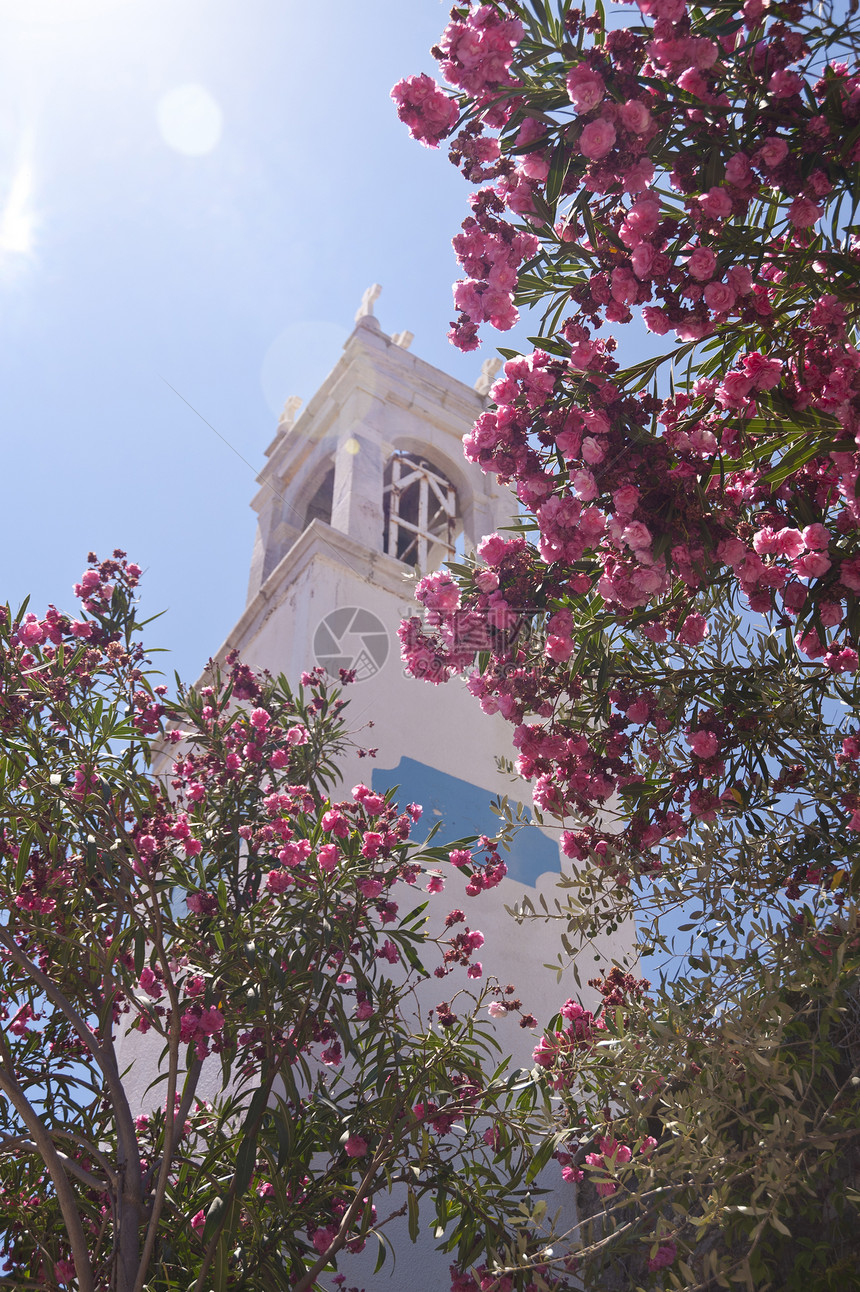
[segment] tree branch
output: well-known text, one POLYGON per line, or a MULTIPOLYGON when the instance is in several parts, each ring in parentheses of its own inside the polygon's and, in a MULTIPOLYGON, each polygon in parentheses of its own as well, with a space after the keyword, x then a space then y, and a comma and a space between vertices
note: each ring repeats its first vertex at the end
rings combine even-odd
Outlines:
POLYGON ((0 1032, 0 1053, 2 1057, 0 1068, 0 1087, 13 1105, 32 1136, 36 1149, 51 1177, 63 1217, 72 1252, 80 1292, 95 1292, 92 1269, 88 1247, 73 1191, 66 1172, 68 1160, 58 1152, 40 1118, 14 1078, 12 1058, 5 1037, 0 1032))

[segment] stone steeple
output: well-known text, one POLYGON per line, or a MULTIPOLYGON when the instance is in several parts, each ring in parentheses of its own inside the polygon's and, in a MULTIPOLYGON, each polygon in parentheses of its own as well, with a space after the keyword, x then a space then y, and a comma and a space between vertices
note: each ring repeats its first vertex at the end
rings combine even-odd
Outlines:
POLYGON ((431 524, 440 489, 431 478, 427 489, 416 476, 411 497, 404 498, 398 483, 406 474, 404 463, 448 482, 457 507, 447 534, 440 534, 441 544, 414 543, 405 563, 415 566, 421 553, 437 565, 447 544, 472 549, 483 535, 508 522, 517 507, 510 494, 463 457, 461 440, 483 408, 486 391, 469 388, 408 351, 402 338, 409 334, 385 335, 373 313, 369 289, 359 310, 356 325, 337 363, 305 408, 298 413, 296 398, 288 399, 275 436, 266 451, 268 461, 257 479, 261 487, 252 504, 260 516, 249 585, 249 605, 314 519, 354 542, 367 555, 402 557, 407 544, 397 543, 397 521, 417 529, 422 502, 431 524))

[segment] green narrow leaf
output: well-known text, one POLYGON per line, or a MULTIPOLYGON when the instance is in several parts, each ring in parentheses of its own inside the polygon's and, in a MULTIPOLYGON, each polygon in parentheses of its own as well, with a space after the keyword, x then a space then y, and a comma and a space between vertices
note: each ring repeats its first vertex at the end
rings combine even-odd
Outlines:
POLYGON ((408 1231, 410 1239, 413 1243, 417 1240, 419 1232, 419 1211, 418 1200, 411 1186, 408 1190, 407 1200, 408 1208, 408 1231))
POLYGON ((227 1287, 228 1261, 227 1243, 224 1236, 219 1240, 213 1265, 212 1286, 212 1292, 225 1292, 227 1287))
POLYGON ((256 1161, 257 1133, 244 1136, 237 1154, 235 1174, 236 1190, 236 1198, 242 1198, 252 1178, 256 1161))
POLYGON ((25 833, 20 844, 15 873, 15 882, 16 892, 20 890, 24 882, 28 867, 29 856, 33 840, 33 831, 28 829, 25 833))
POLYGON ((552 205, 556 203, 561 192, 573 155, 573 150, 562 137, 553 150, 549 173, 546 184, 546 194, 548 202, 552 205))
POLYGON ((555 1141, 551 1136, 543 1143, 531 1159, 525 1178, 527 1183, 532 1183, 540 1171, 547 1163, 551 1157, 556 1147, 555 1141))
POLYGON ((205 1246, 209 1242, 221 1223, 221 1219, 225 1209, 225 1199, 219 1196, 211 1203, 206 1213, 205 1222, 202 1238, 205 1246))

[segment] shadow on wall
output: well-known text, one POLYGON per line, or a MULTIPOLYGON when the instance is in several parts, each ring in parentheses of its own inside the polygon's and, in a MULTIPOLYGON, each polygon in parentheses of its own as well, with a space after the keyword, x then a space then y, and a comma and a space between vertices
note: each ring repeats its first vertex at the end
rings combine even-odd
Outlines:
MULTIPOLYGON (((499 818, 490 810, 491 792, 405 756, 394 769, 373 768, 372 787, 379 794, 398 786, 397 800, 402 809, 408 802, 417 802, 425 808, 422 822, 428 829, 438 821, 443 822, 432 843, 445 844, 466 836, 485 834, 492 837, 498 832, 499 818)), ((534 828, 521 830, 512 843, 510 852, 502 852, 508 871, 508 878, 534 888, 542 874, 559 870, 558 846, 539 830, 534 828)))

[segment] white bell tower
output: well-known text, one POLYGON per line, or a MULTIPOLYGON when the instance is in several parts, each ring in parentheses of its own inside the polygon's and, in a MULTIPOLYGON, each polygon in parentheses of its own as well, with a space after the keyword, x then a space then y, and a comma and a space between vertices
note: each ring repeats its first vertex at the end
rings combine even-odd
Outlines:
MULTIPOLYGON (((374 284, 365 294, 352 332, 331 372, 301 412, 297 398, 287 399, 252 504, 259 517, 246 608, 218 654, 237 649, 245 663, 297 681, 301 672, 320 665, 336 679, 340 668, 355 670, 356 681, 346 688, 346 720, 357 746, 341 763, 345 791, 361 780, 379 792, 398 785, 398 803, 422 803, 426 827, 442 822, 434 843, 499 830, 489 802, 498 794, 528 797, 527 787, 500 772, 497 757, 514 758, 510 726, 498 715, 486 716, 458 678, 438 687, 406 676, 400 660, 397 630, 402 618, 415 613, 414 581, 456 553, 473 551, 482 537, 510 523, 518 508, 514 496, 463 456, 462 439, 483 409, 499 360, 487 359, 473 389, 410 353, 411 333, 385 335, 372 310, 381 288, 374 284), (376 749, 375 757, 360 756, 358 747, 376 749)), ((463 896, 461 876, 454 870, 439 912, 464 904, 470 922, 486 934, 481 956, 484 972, 514 986, 525 1007, 543 1021, 565 998, 545 964, 560 948, 555 928, 540 923, 517 925, 504 909, 527 895, 538 909, 542 891, 551 909, 560 862, 558 829, 522 829, 505 859, 509 875, 498 888, 474 900, 463 896)), ((349 1279, 377 1292, 396 1286, 434 1292, 446 1285, 447 1260, 436 1253, 429 1233, 413 1248, 403 1233, 398 1240, 397 1284, 391 1282, 388 1265, 375 1277, 364 1256, 345 1269, 349 1279)), ((519 1065, 531 1066, 536 1036, 504 1020, 496 1028, 498 1039, 519 1065)), ((630 951, 629 930, 621 930, 603 947, 591 949, 583 982, 599 954, 603 964, 630 951)), ((584 1004, 594 1006, 598 995, 585 988, 584 1004)), ((573 1205, 569 1189, 553 1205, 573 1205)))
MULTIPOLYGON (((463 457, 462 438, 483 409, 497 360, 487 361, 474 389, 466 386, 410 353, 411 334, 385 335, 372 311, 378 288, 366 292, 353 331, 331 373, 301 413, 298 399, 287 399, 252 503, 259 516, 246 609, 222 649, 238 649, 245 662, 296 679, 302 671, 321 664, 336 679, 340 668, 355 669, 356 682, 347 689, 347 722, 358 745, 379 751, 374 759, 347 757, 343 770, 347 787, 362 779, 379 789, 399 784, 401 800, 423 802, 430 822, 444 818, 443 838, 497 831, 497 819, 487 806, 496 793, 518 794, 498 770, 496 757, 513 753, 508 725, 499 717, 484 716, 458 680, 437 688, 404 675, 396 630, 402 617, 416 612, 411 593, 416 578, 459 552, 472 551, 482 537, 509 523, 517 508, 513 495, 463 457)), ((540 874, 558 871, 557 843, 534 829, 521 835, 508 862, 512 877, 533 887, 540 874)))
MULTIPOLYGON (((500 360, 488 359, 472 389, 409 352, 412 333, 384 334, 372 310, 381 289, 376 284, 365 292, 352 332, 334 368, 302 411, 296 398, 287 399, 252 504, 259 516, 246 608, 218 654, 237 648, 245 663, 297 680, 301 672, 320 664, 337 680, 340 668, 355 670, 356 681, 346 689, 346 720, 357 747, 341 761, 345 787, 363 781, 380 791, 399 785, 398 801, 422 803, 427 824, 442 823, 437 842, 498 830, 498 819, 489 806, 496 795, 528 798, 527 786, 499 772, 498 757, 514 758, 510 726, 498 715, 484 715, 459 678, 437 687, 404 674, 396 633, 401 619, 415 613, 414 581, 456 552, 472 551, 483 536, 509 524, 518 507, 512 493, 463 457, 462 440, 482 410, 500 360), (360 756, 359 748, 377 750, 374 758, 360 756)), ((557 828, 522 830, 507 855, 508 876, 496 900, 482 899, 484 925, 498 921, 507 951, 512 937, 526 944, 537 931, 517 930, 503 910, 541 881, 551 890, 560 866, 557 828)), ((546 989, 545 952, 530 955, 523 945, 522 972, 546 989)))

